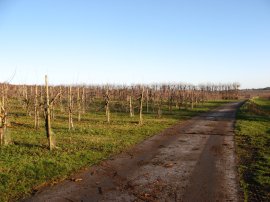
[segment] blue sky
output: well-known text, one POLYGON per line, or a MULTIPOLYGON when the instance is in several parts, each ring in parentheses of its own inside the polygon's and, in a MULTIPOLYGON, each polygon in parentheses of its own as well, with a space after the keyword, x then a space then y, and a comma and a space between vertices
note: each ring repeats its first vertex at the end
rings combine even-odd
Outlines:
POLYGON ((54 84, 101 83, 116 83, 121 84, 163 82, 186 82, 196 84, 208 82, 241 82, 242 88, 263 87, 270 86, 270 4, 269 0, 147 0, 31 0, 0 0, 0 81, 8 81, 16 71, 11 83, 43 83, 45 73, 49 75, 50 82, 54 84))

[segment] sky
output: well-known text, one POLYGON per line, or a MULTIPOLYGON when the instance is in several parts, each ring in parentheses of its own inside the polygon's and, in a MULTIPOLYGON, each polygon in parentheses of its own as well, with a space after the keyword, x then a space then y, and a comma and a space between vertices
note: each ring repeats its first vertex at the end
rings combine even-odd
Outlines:
POLYGON ((259 88, 270 86, 270 0, 265 0, 104 0, 0 0, 0 82, 9 82, 19 84, 44 84, 44 75, 48 74, 50 84, 104 84, 109 83, 120 84, 170 82, 182 82, 195 84, 206 83, 222 83, 239 82, 242 88, 259 88))

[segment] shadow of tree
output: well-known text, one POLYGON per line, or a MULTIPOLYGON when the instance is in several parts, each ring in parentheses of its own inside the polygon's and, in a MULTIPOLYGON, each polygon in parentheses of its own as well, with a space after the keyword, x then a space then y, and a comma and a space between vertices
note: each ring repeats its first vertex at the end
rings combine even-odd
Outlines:
POLYGON ((13 144, 18 146, 30 148, 38 148, 47 149, 47 146, 45 145, 34 144, 22 142, 14 141, 13 144))
POLYGON ((266 116, 252 115, 243 115, 239 114, 238 116, 238 120, 242 120, 253 121, 265 122, 269 122, 270 120, 270 116, 266 116))
POLYGON ((24 123, 12 122, 11 121, 11 126, 19 127, 23 127, 31 129, 33 128, 33 125, 24 123))

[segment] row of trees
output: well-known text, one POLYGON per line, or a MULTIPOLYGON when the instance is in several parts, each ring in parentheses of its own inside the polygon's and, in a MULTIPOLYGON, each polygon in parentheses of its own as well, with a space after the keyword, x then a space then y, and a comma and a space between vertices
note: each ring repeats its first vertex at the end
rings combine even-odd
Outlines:
POLYGON ((55 146, 51 140, 51 121, 55 119, 57 113, 64 113, 68 115, 68 122, 69 130, 74 129, 73 119, 76 116, 77 121, 81 121, 81 116, 86 113, 90 113, 94 111, 100 111, 104 110, 106 115, 106 120, 109 124, 111 121, 110 112, 121 112, 126 113, 133 118, 136 111, 139 115, 138 124, 143 125, 143 113, 156 113, 157 117, 161 117, 163 108, 171 112, 173 108, 182 109, 192 109, 198 105, 203 103, 208 100, 227 99, 237 99, 239 95, 239 83, 225 84, 207 84, 198 86, 187 84, 164 84, 142 85, 133 85, 129 86, 121 85, 106 85, 102 86, 98 85, 82 86, 49 86, 47 76, 45 77, 45 85, 12 85, 5 83, 0 85, 1 90, 0 113, 0 126, 1 144, 8 144, 5 140, 5 132, 7 125, 7 120, 9 108, 9 103, 13 100, 19 100, 27 116, 33 117, 36 129, 40 128, 40 119, 43 117, 45 124, 46 132, 49 142, 50 149, 53 149, 55 146))

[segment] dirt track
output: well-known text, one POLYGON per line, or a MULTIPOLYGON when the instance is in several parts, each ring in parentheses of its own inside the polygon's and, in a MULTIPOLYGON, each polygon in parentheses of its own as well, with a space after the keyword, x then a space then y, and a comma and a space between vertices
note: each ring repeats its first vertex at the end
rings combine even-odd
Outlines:
POLYGON ((210 112, 197 117, 168 129, 162 133, 147 140, 128 151, 108 160, 81 173, 76 174, 73 178, 83 180, 75 182, 67 180, 56 185, 39 191, 31 198, 26 201, 127 201, 234 201, 238 201, 238 187, 235 169, 234 140, 234 135, 233 131, 235 112, 240 103, 231 103, 210 112))

